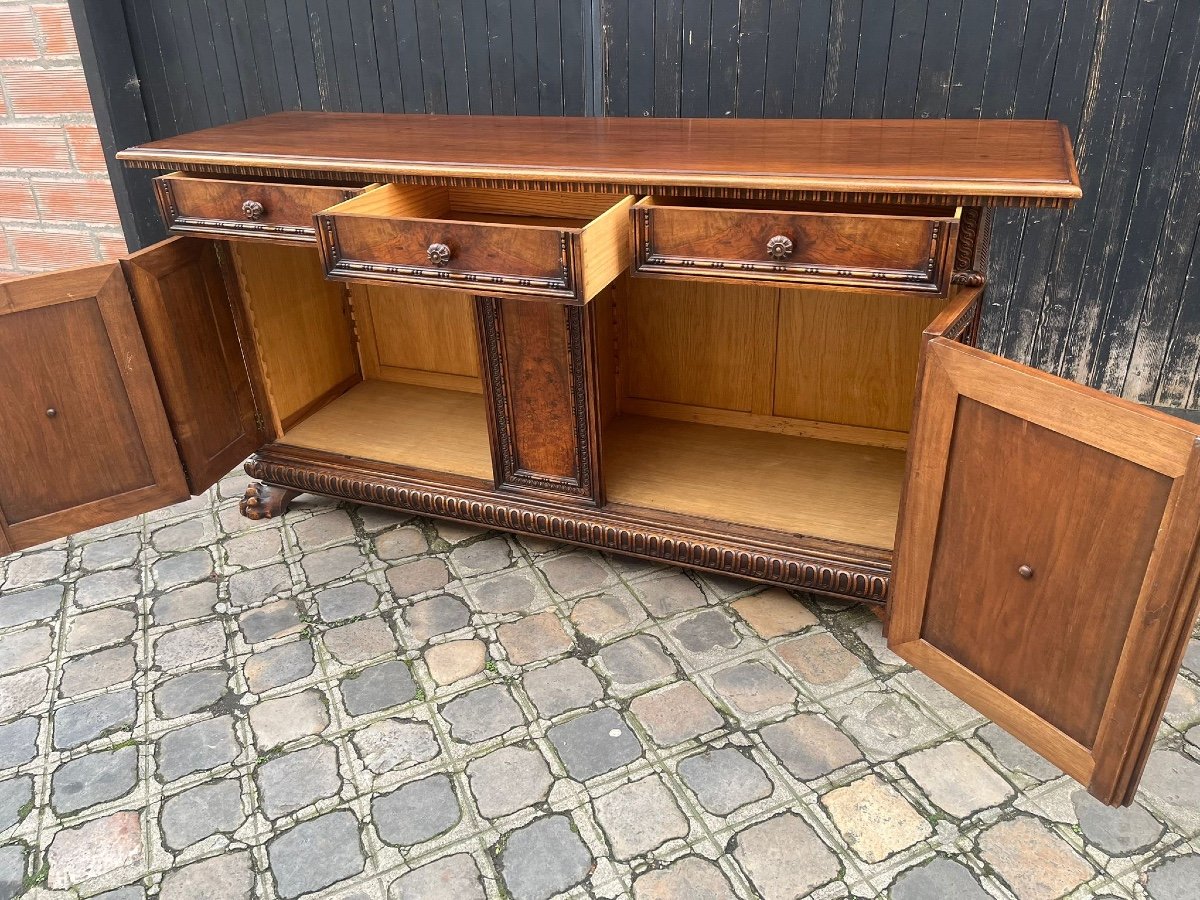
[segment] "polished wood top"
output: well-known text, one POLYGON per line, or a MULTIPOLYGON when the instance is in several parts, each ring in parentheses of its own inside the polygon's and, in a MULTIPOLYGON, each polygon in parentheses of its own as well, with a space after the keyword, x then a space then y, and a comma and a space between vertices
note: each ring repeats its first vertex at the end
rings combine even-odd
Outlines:
POLYGON ((148 143, 120 152, 117 157, 136 166, 215 172, 300 177, 365 177, 378 180, 481 179, 507 183, 588 184, 627 190, 677 189, 682 192, 794 191, 820 199, 889 200, 1063 206, 1082 196, 1069 136, 1061 123, 1036 120, 795 120, 599 118, 410 115, 316 112, 282 112, 148 143))

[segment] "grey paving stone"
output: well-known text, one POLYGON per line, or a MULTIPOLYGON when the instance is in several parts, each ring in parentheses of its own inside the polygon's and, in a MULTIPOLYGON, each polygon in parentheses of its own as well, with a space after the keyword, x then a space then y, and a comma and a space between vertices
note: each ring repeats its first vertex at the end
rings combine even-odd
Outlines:
POLYGON ((930 836, 933 832, 931 825, 896 788, 872 772, 819 798, 844 841, 859 858, 871 863, 878 863, 930 836))
POLYGON ((206 771, 231 762, 237 757, 240 747, 234 732, 233 718, 227 715, 194 723, 166 733, 158 740, 157 755, 159 776, 165 781, 170 782, 193 772, 206 771))
POLYGON ((304 737, 319 734, 329 725, 329 716, 323 696, 319 691, 311 689, 296 694, 259 702, 251 707, 249 714, 250 723, 259 750, 264 751, 304 737))
POLYGON ((243 613, 238 617, 239 628, 247 644, 254 644, 299 633, 303 627, 295 602, 289 599, 279 599, 243 613))
POLYGON ((64 663, 59 683, 59 691, 62 697, 72 697, 84 693, 108 688, 118 684, 129 683, 136 671, 134 647, 128 644, 111 648, 68 660, 64 663))
POLYGON ((265 599, 272 599, 282 594, 290 592, 293 587, 292 578, 285 564, 277 564, 233 574, 228 581, 230 604, 236 608, 253 606, 265 599))
POLYGON ((765 591, 734 601, 731 606, 761 638, 768 639, 800 631, 817 623, 817 617, 799 600, 783 588, 769 588, 765 591))
POLYGON ((307 580, 310 585, 321 585, 348 576, 369 562, 362 549, 354 544, 349 544, 330 548, 309 553, 301 559, 301 567, 307 580))
POLYGON ((462 812, 450 779, 444 774, 439 773, 404 785, 390 793, 376 796, 372 801, 372 817, 381 840, 394 846, 409 847, 431 839, 452 829, 462 819, 462 812))
POLYGON ((894 881, 888 893, 891 900, 929 900, 941 897, 959 900, 987 900, 990 896, 980 885, 967 868, 957 861, 942 857, 935 858, 902 872, 894 881))
POLYGON ((352 520, 345 510, 336 509, 320 513, 308 519, 299 521, 291 527, 301 549, 306 553, 336 544, 353 541, 356 536, 352 520))
POLYGON ((438 644, 427 649, 424 655, 424 660, 430 675, 439 685, 449 685, 478 674, 484 670, 487 660, 487 645, 480 639, 461 639, 438 644))
POLYGON ((976 733, 993 752, 998 760, 1011 770, 1027 775, 1040 781, 1047 781, 1061 774, 1059 769, 996 725, 989 722, 976 733))
POLYGON ((206 669, 177 676, 160 683, 152 695, 155 708, 161 716, 168 719, 186 715, 211 706, 229 692, 228 680, 229 674, 225 669, 206 669))
POLYGON ((393 561, 425 553, 428 549, 428 543, 425 536, 417 526, 408 526, 393 529, 376 537, 374 542, 376 553, 382 560, 393 561))
POLYGON ((128 568, 105 571, 85 576, 76 583, 74 602, 77 607, 89 608, 121 599, 134 597, 141 593, 142 587, 140 571, 132 566, 128 568))
POLYGON ((269 842, 268 853, 270 868, 274 876, 278 894, 286 900, 317 891, 363 872, 366 860, 362 847, 358 821, 351 811, 339 810, 302 823, 269 842))
POLYGON ((258 783, 259 803, 268 819, 276 819, 336 794, 342 788, 342 780, 338 772, 337 749, 330 744, 320 744, 310 747, 270 759, 263 763, 254 774, 254 780, 258 783))
POLYGON ((153 563, 151 571, 155 585, 162 590, 210 578, 213 574, 214 569, 212 557, 207 549, 198 549, 161 558, 153 563))
POLYGON ((454 900, 485 900, 486 895, 481 883, 478 865, 470 854, 460 853, 443 857, 419 867, 395 880, 388 889, 388 900, 433 900, 439 896, 454 900))
POLYGON ((671 635, 690 653, 703 654, 736 648, 741 641, 740 637, 735 631, 731 621, 724 612, 716 609, 707 609, 672 623, 669 629, 671 635))
POLYGON ((350 715, 357 716, 379 711, 386 708, 411 702, 417 695, 417 687, 407 664, 400 660, 392 660, 366 668, 341 680, 340 688, 345 706, 350 715))
POLYGON ((370 533, 376 533, 399 525, 409 521, 413 518, 411 514, 401 510, 367 506, 362 506, 355 511, 363 529, 370 533))
POLYGON ((32 806, 33 794, 33 781, 30 775, 22 775, 10 778, 0 783, 0 831, 4 831, 22 820, 32 806))
POLYGON ((531 574, 524 571, 509 571, 472 584, 468 589, 473 606, 481 612, 500 615, 528 611, 539 603, 539 591, 531 574))
POLYGON ((506 689, 499 685, 490 685, 456 697, 441 708, 442 715, 450 727, 450 733, 454 740, 469 743, 481 742, 502 734, 525 723, 520 708, 506 689))
POLYGON ((612 684, 612 691, 619 696, 627 696, 644 687, 676 675, 675 663, 665 652, 660 641, 652 635, 638 634, 621 640, 604 648, 598 655, 599 662, 612 684))
POLYGON ((706 600, 702 591, 688 576, 682 573, 675 573, 662 578, 638 583, 635 587, 648 611, 657 618, 666 618, 687 610, 705 605, 706 600))
POLYGON ((602 595, 581 599, 572 610, 570 618, 577 631, 592 640, 603 643, 632 630, 648 619, 647 613, 633 598, 622 593, 606 593, 602 595))
POLYGON ((691 681, 674 683, 635 698, 630 705, 630 709, 659 747, 669 747, 721 727, 724 721, 713 705, 691 681))
POLYGON ((877 685, 875 689, 865 689, 852 691, 827 704, 827 708, 838 718, 838 724, 855 742, 869 759, 876 760, 889 759, 928 744, 945 733, 944 727, 936 723, 905 696, 877 685))
POLYGON ((168 625, 208 616, 212 614, 218 601, 217 583, 210 581, 204 581, 168 591, 154 600, 151 609, 151 617, 155 625, 168 625))
POLYGON ((96 895, 90 900, 145 900, 146 896, 145 888, 139 885, 132 885, 119 888, 96 895))
POLYGON ((824 694, 837 689, 846 682, 865 680, 869 674, 861 659, 852 653, 831 634, 823 631, 800 636, 774 646, 773 650, 783 661, 810 689, 816 687, 818 693, 824 694))
POLYGON ((137 625, 136 613, 133 608, 117 607, 111 607, 79 614, 67 619, 64 647, 65 652, 71 655, 78 654, 120 641, 124 641, 132 635, 137 625))
POLYGON ((376 608, 380 597, 373 586, 360 580, 346 585, 320 590, 315 597, 321 621, 333 622, 368 614, 376 608))
POLYGON ((53 714, 53 746, 58 749, 73 749, 105 734, 132 727, 136 719, 136 693, 132 687, 58 707, 53 714))
POLYGON ((775 708, 792 704, 798 695, 796 690, 775 671, 759 661, 750 660, 719 671, 712 676, 713 689, 727 702, 740 717, 753 719, 775 708))
POLYGON ((551 718, 569 710, 581 708, 603 697, 603 688, 598 678, 586 665, 574 658, 567 658, 548 666, 525 673, 522 677, 523 686, 541 716, 545 718, 551 718))
POLYGON ((1164 833, 1165 827, 1140 805, 1133 805, 1122 808, 1109 807, 1099 802, 1083 789, 1072 792, 1071 799, 1084 839, 1110 856, 1126 856, 1145 851, 1155 844, 1164 833))
POLYGON ((214 621, 179 628, 162 633, 154 640, 153 651, 154 665, 164 671, 171 672, 203 662, 222 659, 226 651, 226 636, 222 622, 214 621))
POLYGON ((51 654, 52 629, 48 624, 0 635, 0 675, 9 673, 47 662, 51 654))
POLYGON ((539 563, 538 567, 542 570, 554 591, 563 596, 570 597, 585 593, 599 592, 614 581, 614 575, 603 563, 598 554, 581 550, 577 550, 539 563))
POLYGON ((690 856, 679 859, 662 869, 646 871, 633 882, 634 900, 735 900, 736 896, 726 877, 714 863, 696 856, 690 856))
POLYGON ((82 568, 87 571, 132 566, 140 552, 141 542, 138 534, 132 533, 90 542, 83 547, 81 558, 82 568))
POLYGON ((1168 816, 1173 823, 1193 831, 1200 830, 1200 764, 1169 750, 1157 750, 1152 752, 1145 769, 1141 785, 1142 799, 1168 816))
POLYGON ((1038 820, 1028 816, 1021 816, 995 824, 979 837, 980 859, 994 869, 1016 896, 1024 898, 1054 898, 1066 896, 1089 880, 1094 873, 1093 868, 1064 840, 1038 820))
POLYGON ((582 882, 589 875, 594 858, 567 818, 559 814, 538 819, 510 833, 499 856, 501 875, 509 894, 516 900, 545 900, 582 882))
POLYGON ((836 726, 819 716, 812 714, 799 714, 787 720, 764 727, 761 734, 766 744, 792 776, 803 782, 824 776, 840 768, 863 758, 861 752, 836 726))
POLYGON ((253 654, 246 660, 243 669, 247 685, 252 692, 259 693, 306 678, 314 672, 316 664, 312 645, 307 639, 270 648, 253 654))
POLYGON ((67 563, 67 554, 65 550, 49 550, 20 556, 10 562, 6 573, 3 588, 4 592, 16 590, 36 584, 56 580, 64 574, 67 563))
POLYGON ((136 746, 127 746, 115 751, 99 751, 65 762, 52 775, 50 805, 60 815, 66 815, 82 809, 122 797, 130 792, 137 783, 138 769, 138 751, 136 746))
POLYGON ((766 900, 787 900, 807 896, 817 888, 838 877, 840 870, 839 860, 807 823, 794 813, 784 813, 745 829, 736 836, 737 845, 733 855, 760 896, 766 900))
POLYGON ((282 554, 282 529, 277 527, 266 527, 227 540, 224 544, 224 549, 229 565, 249 569, 265 566, 279 559, 282 554))
POLYGON ((352 741, 367 769, 376 774, 407 767, 433 759, 441 752, 432 728, 425 722, 390 718, 375 723, 353 734, 352 741))
POLYGON ((452 632, 469 624, 470 612, 468 606, 460 598, 447 594, 441 594, 415 603, 403 611, 403 620, 417 641, 423 643, 433 637, 452 632))
POLYGON ((37 754, 37 741, 39 730, 39 719, 31 717, 27 717, 0 726, 0 770, 22 765, 34 759, 37 754))
POLYGON ((240 851, 209 858, 168 872, 163 878, 159 900, 200 900, 206 898, 225 900, 250 900, 253 895, 254 874, 249 852, 240 851))
POLYGON ((16 593, 7 593, 0 597, 0 629, 30 623, 59 615, 65 591, 61 585, 52 585, 16 593))
POLYGON ((573 642, 552 610, 523 617, 519 621, 503 624, 497 630, 498 638, 512 664, 520 666, 561 654, 571 648, 573 642))
POLYGON ((202 516, 188 519, 159 528, 152 533, 150 540, 153 547, 161 553, 170 553, 199 547, 212 541, 215 537, 215 527, 209 516, 202 516))
POLYGON ((386 577, 396 599, 404 599, 440 590, 450 581, 450 573, 444 561, 435 557, 426 557, 392 567, 386 572, 386 577))
POLYGON ((511 550, 507 541, 503 537, 497 536, 472 543, 455 547, 450 554, 450 560, 462 575, 472 575, 498 571, 512 564, 511 550))
POLYGON ((677 768, 678 775, 695 794, 701 805, 714 815, 726 816, 743 806, 770 796, 774 790, 773 782, 758 764, 749 759, 736 749, 728 747, 704 752, 681 761, 677 768))
POLYGON ((50 671, 44 668, 30 669, 0 678, 0 722, 29 711, 46 700, 46 692, 50 685, 50 671))
POLYGON ((386 622, 380 618, 368 618, 331 628, 322 633, 322 640, 327 650, 339 661, 347 665, 353 665, 387 655, 393 655, 398 651, 395 638, 386 622))
POLYGON ((241 826, 246 817, 243 811, 241 785, 235 777, 202 784, 167 798, 162 804, 161 821, 164 844, 172 850, 180 850, 217 833, 231 834, 241 826))
POLYGON ((1195 900, 1198 885, 1200 885, 1200 855, 1192 854, 1169 859, 1150 870, 1146 880, 1146 891, 1151 900, 1195 900))
POLYGON ((47 853, 48 870, 46 885, 53 890, 63 890, 91 878, 126 868, 139 869, 146 864, 140 814, 134 811, 122 811, 97 819, 90 820, 75 828, 63 829, 54 836, 47 853))
POLYGON ((620 714, 613 709, 605 708, 584 714, 549 729, 547 735, 571 777, 581 781, 615 770, 634 761, 642 755, 643 749, 639 740, 620 714))
POLYGON ((468 764, 467 771, 470 787, 480 813, 485 818, 497 818, 541 802, 548 794, 553 781, 547 762, 535 748, 509 745, 496 750, 468 764))
POLYGON ((624 785, 596 799, 594 805, 597 820, 607 836, 614 855, 619 860, 629 860, 652 851, 673 839, 685 838, 690 830, 689 823, 668 787, 659 776, 651 776, 624 785))
POLYGON ((22 890, 26 867, 26 849, 17 843, 0 847, 0 900, 13 900, 22 890))

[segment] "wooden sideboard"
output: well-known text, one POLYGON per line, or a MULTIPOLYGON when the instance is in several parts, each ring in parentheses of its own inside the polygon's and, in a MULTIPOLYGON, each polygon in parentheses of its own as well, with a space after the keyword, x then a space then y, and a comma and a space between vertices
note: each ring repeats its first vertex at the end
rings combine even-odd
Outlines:
POLYGON ((977 350, 993 206, 1067 206, 1081 193, 1068 136, 1058 123, 1019 121, 824 121, 555 119, 282 113, 146 144, 119 154, 130 165, 165 170, 155 185, 173 239, 115 262, 0 285, 0 434, 0 551, 19 549, 198 494, 247 457, 246 516, 278 516, 299 492, 315 492, 833 595, 885 608, 890 647, 1114 805, 1131 801, 1196 616, 1200 587, 1200 446, 1195 426, 977 350))

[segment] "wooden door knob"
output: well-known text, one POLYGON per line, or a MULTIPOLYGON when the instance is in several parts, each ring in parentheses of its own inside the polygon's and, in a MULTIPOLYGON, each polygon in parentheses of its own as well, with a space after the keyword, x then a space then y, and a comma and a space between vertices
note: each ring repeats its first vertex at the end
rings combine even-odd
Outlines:
POLYGON ((265 212, 265 207, 260 201, 250 199, 245 201, 242 205, 242 209, 243 213, 248 220, 256 220, 261 219, 265 212))
POLYGON ((1022 578, 1028 580, 1033 578, 1034 570, 1028 565, 1022 565, 1017 569, 1018 573, 1022 578))
POLYGON ((434 265, 441 266, 445 265, 450 261, 451 255, 451 251, 447 244, 441 243, 433 243, 428 246, 427 252, 429 259, 434 265))
POLYGON ((766 246, 768 255, 773 259, 780 260, 787 258, 793 253, 793 243, 791 239, 783 235, 776 235, 769 239, 766 246))

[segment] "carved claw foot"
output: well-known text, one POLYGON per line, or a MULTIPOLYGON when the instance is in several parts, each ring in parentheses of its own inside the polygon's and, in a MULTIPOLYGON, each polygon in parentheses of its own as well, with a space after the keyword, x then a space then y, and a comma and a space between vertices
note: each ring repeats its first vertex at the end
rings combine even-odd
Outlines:
POLYGON ((239 510, 244 517, 253 520, 269 519, 284 514, 292 500, 302 492, 291 489, 253 481, 248 486, 239 505, 239 510))

